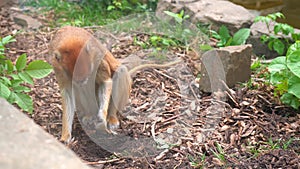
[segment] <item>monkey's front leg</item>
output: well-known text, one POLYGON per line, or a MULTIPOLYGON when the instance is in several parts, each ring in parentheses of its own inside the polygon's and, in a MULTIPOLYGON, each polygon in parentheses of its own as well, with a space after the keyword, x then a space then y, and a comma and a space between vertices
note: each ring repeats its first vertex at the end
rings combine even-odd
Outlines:
POLYGON ((108 79, 99 85, 98 91, 99 105, 98 117, 103 121, 103 123, 106 131, 110 132, 107 127, 107 123, 108 109, 111 95, 112 91, 112 80, 110 79, 108 79))
POLYGON ((74 118, 75 108, 75 106, 73 98, 71 91, 69 91, 65 89, 63 89, 62 92, 62 104, 63 108, 62 121, 62 133, 61 138, 60 140, 65 143, 69 143, 72 137, 71 132, 72 134, 72 126, 74 118))

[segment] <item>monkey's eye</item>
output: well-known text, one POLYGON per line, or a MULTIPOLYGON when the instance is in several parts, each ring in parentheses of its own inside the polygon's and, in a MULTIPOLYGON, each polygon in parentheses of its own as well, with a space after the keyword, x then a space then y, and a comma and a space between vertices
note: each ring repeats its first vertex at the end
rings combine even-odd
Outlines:
POLYGON ((58 61, 62 60, 61 59, 61 55, 60 54, 55 52, 54 55, 55 59, 58 61))

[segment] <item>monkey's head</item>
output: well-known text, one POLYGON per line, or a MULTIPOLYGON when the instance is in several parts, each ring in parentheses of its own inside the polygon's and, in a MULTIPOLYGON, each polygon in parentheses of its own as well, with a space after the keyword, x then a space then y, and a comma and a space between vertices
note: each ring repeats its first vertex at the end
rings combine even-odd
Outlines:
POLYGON ((57 32, 52 41, 50 48, 52 52, 52 57, 51 61, 56 72, 57 71, 62 71, 67 76, 73 80, 77 82, 85 82, 89 77, 95 70, 95 65, 99 60, 103 58, 104 54, 104 50, 101 45, 96 38, 93 37, 90 33, 83 29, 74 27, 67 26, 67 27, 62 28, 57 32))

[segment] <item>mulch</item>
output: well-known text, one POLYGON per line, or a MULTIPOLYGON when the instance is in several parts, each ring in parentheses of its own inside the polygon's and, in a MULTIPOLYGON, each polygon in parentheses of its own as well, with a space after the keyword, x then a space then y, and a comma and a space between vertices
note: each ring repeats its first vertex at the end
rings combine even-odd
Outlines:
MULTIPOLYGON (((200 62, 182 48, 174 48, 169 51, 168 55, 182 58, 184 63, 165 69, 145 69, 136 73, 133 79, 132 89, 130 97, 130 104, 123 112, 120 132, 125 136, 136 139, 145 138, 158 140, 157 147, 161 147, 158 153, 151 156, 138 157, 122 156, 105 150, 92 141, 83 129, 76 118, 73 128, 73 141, 68 147, 74 151, 84 162, 96 168, 225 168, 300 168, 300 112, 281 104, 272 94, 273 89, 261 81, 254 82, 254 87, 237 86, 233 89, 228 89, 224 92, 213 95, 198 90, 194 74, 198 71, 196 65, 200 62)), ((61 114, 62 110, 59 89, 53 72, 52 73, 45 78, 36 80, 30 95, 34 101, 34 112, 30 117, 46 131, 59 140, 61 132, 61 114)), ((8 45, 8 57, 14 60, 18 56, 23 53, 27 53, 29 60, 41 59, 49 61, 48 46, 55 30, 46 26, 37 31, 30 31, 26 30, 16 35, 17 42, 8 45)), ((114 55, 122 58, 142 49, 133 43, 133 34, 126 40, 113 45, 112 51, 114 55)), ((16 25, 9 16, 10 12, 9 8, 3 7, 0 10, 0 36, 3 37, 10 34, 14 29, 21 30, 20 26, 16 25)), ((148 35, 138 35, 143 37, 148 35)))

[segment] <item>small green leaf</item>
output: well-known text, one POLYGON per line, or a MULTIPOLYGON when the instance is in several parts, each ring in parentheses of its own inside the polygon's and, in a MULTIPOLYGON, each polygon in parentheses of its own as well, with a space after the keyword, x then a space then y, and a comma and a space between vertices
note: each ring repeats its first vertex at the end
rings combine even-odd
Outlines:
POLYGON ((10 76, 11 76, 13 80, 20 80, 20 77, 16 74, 10 74, 10 76))
POLYGON ((172 17, 179 23, 183 22, 182 21, 182 18, 179 17, 178 14, 168 11, 164 11, 164 13, 172 17))
POLYGON ((274 32, 276 36, 282 29, 281 24, 276 24, 274 27, 274 32))
POLYGON ((33 109, 33 102, 31 98, 31 97, 26 94, 22 93, 14 93, 15 97, 15 101, 14 101, 19 107, 25 111, 30 112, 28 113, 32 113, 33 109))
POLYGON ((14 66, 11 60, 6 60, 7 72, 10 73, 14 70, 14 66))
POLYGON ((246 41, 250 35, 250 29, 248 28, 243 28, 241 29, 234 34, 233 39, 231 44, 234 45, 241 45, 246 43, 246 41))
POLYGON ((208 51, 213 49, 214 48, 207 44, 203 44, 205 45, 200 45, 200 49, 204 51, 208 51))
POLYGON ((220 35, 215 31, 214 30, 210 30, 211 36, 212 37, 219 40, 221 39, 220 35))
POLYGON ((13 91, 17 93, 24 92, 30 92, 31 90, 31 89, 25 86, 15 86, 14 88, 13 86, 13 91))
POLYGON ((292 38, 295 42, 296 41, 300 40, 300 33, 292 33, 292 38))
POLYGON ((228 46, 232 45, 233 39, 231 36, 227 41, 224 46, 228 46))
POLYGON ((11 80, 11 87, 15 87, 21 85, 24 81, 20 79, 18 80, 11 80))
POLYGON ((1 40, 1 42, 3 46, 11 42, 15 42, 16 41, 13 36, 9 35, 5 37, 1 40))
POLYGON ((0 96, 6 99, 10 96, 11 92, 9 88, 7 87, 9 86, 7 86, 0 81, 0 96))
POLYGON ((18 73, 18 74, 20 78, 21 79, 25 82, 30 84, 33 85, 34 83, 34 82, 31 76, 30 76, 25 72, 22 72, 18 73))
POLYGON ((26 66, 27 58, 26 54, 21 54, 23 55, 19 56, 16 62, 16 69, 19 71, 23 70, 26 66))
POLYGON ((11 86, 11 82, 9 78, 3 76, 2 78, 0 75, 1 80, 0 81, 6 85, 9 86, 11 86))
POLYGON ((228 29, 226 26, 222 25, 219 29, 219 34, 221 38, 221 40, 226 41, 227 41, 227 39, 231 37, 228 29))
POLYGON ((30 63, 29 64, 25 70, 25 72, 29 74, 31 77, 39 79, 40 78, 42 78, 46 76, 51 73, 52 69, 52 66, 46 62, 41 60, 37 60, 35 61, 34 61, 30 63))
POLYGON ((285 50, 285 46, 283 42, 281 40, 277 39, 276 38, 273 45, 273 49, 280 55, 283 55, 285 50))

